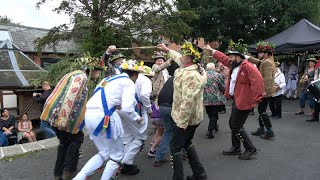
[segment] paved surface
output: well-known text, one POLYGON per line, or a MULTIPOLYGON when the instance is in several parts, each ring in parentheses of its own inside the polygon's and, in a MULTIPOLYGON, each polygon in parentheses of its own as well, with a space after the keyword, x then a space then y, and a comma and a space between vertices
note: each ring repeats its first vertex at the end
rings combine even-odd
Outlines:
MULTIPOLYGON (((222 149, 230 147, 230 135, 228 125, 229 109, 228 113, 220 116, 220 130, 216 135, 215 139, 209 140, 205 138, 206 129, 208 122, 207 117, 197 130, 194 140, 200 158, 207 172, 209 180, 258 180, 315 180, 320 179, 320 172, 319 168, 320 162, 319 154, 320 144, 320 123, 308 123, 304 120, 310 118, 305 115, 299 116, 292 115, 296 112, 298 105, 298 101, 285 101, 283 104, 284 113, 282 119, 274 119, 272 121, 277 138, 274 140, 265 140, 251 136, 253 142, 260 151, 255 159, 244 161, 238 160, 237 157, 221 156, 222 149)), ((40 180, 53 179, 52 173, 56 155, 56 148, 37 152, 28 156, 14 159, 10 162, 0 161, 0 180, 33 179, 40 180)), ((143 179, 148 180, 171 180, 172 170, 169 163, 159 168, 152 167, 153 159, 147 159, 148 144, 151 138, 149 138, 147 143, 146 150, 138 155, 136 162, 141 169, 141 173, 133 177, 119 176, 119 180, 139 180, 143 179)), ((90 140, 87 137, 83 146, 84 157, 80 159, 78 168, 80 169, 89 158, 96 153, 96 149, 90 140)), ((256 129, 258 124, 257 115, 248 119, 246 126, 247 131, 250 132, 256 129)), ((186 175, 191 173, 188 163, 184 162, 186 175)), ((96 180, 100 179, 100 174, 90 179, 96 180)))

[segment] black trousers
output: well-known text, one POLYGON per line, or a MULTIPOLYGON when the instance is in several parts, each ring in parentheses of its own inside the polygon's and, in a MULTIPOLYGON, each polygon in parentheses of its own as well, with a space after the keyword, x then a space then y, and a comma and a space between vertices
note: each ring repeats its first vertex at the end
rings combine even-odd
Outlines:
POLYGON ((272 114, 272 116, 277 116, 281 117, 282 115, 282 95, 278 95, 280 96, 273 97, 270 99, 269 104, 270 109, 272 114))
POLYGON ((320 105, 320 103, 317 103, 316 101, 314 109, 313 119, 319 120, 320 105))
POLYGON ((198 123, 198 125, 188 126, 186 130, 180 128, 175 125, 174 124, 173 131, 173 135, 172 139, 170 143, 170 149, 172 154, 174 154, 179 152, 184 148, 186 149, 192 145, 192 140, 194 136, 196 129, 199 125, 198 123))
POLYGON ((215 129, 217 125, 217 122, 219 118, 219 112, 223 111, 224 105, 215 105, 211 106, 205 106, 206 110, 207 113, 210 121, 209 120, 208 131, 211 131, 215 129))
POLYGON ((235 102, 233 102, 231 115, 229 120, 229 124, 231 132, 231 134, 232 146, 235 148, 240 148, 241 146, 241 141, 242 141, 245 148, 246 149, 250 149, 254 147, 247 133, 243 127, 248 117, 251 110, 240 110, 236 108, 236 106, 235 102))
POLYGON ((271 97, 265 97, 267 98, 263 98, 261 102, 260 102, 258 106, 259 118, 259 124, 261 128, 265 126, 267 128, 271 128, 272 126, 270 119, 266 112, 268 105, 269 101, 273 98, 271 97))
POLYGON ((63 172, 63 171, 72 172, 76 172, 79 156, 79 150, 82 143, 83 143, 84 135, 82 131, 80 131, 76 134, 71 134, 64 131, 61 131, 56 128, 52 128, 56 133, 57 137, 60 141, 60 143, 58 147, 57 158, 54 169, 54 176, 62 176, 63 172))

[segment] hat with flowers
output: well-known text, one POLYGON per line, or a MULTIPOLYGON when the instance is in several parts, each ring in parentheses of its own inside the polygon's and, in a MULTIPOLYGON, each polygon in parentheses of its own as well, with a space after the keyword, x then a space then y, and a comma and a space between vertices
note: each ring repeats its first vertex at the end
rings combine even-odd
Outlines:
POLYGON ((105 70, 108 68, 105 65, 104 60, 96 57, 92 57, 89 52, 85 53, 84 52, 84 56, 76 59, 76 62, 80 65, 81 69, 98 70, 105 70))
POLYGON ((273 53, 275 48, 275 44, 269 42, 263 41, 261 41, 257 43, 257 49, 256 47, 257 52, 269 52, 273 53))
POLYGON ((201 60, 201 53, 192 45, 193 44, 187 41, 185 41, 185 42, 181 47, 181 51, 183 56, 191 56, 193 59, 193 63, 199 63, 201 60))
POLYGON ((245 56, 243 55, 247 54, 248 50, 247 49, 247 44, 245 44, 243 43, 243 39, 239 39, 237 43, 236 43, 232 40, 231 39, 229 43, 227 55, 238 55, 242 58, 245 59, 245 56))

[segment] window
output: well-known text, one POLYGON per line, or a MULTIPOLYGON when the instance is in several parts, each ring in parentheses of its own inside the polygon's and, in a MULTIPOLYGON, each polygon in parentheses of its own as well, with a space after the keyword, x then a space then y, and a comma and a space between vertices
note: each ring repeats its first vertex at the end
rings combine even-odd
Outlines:
POLYGON ((60 59, 52 58, 41 58, 41 67, 44 68, 45 68, 50 65, 58 62, 59 60, 60 59))
POLYGON ((11 41, 12 41, 11 37, 8 31, 6 30, 1 30, 0 28, 0 41, 4 41, 8 39, 11 41))

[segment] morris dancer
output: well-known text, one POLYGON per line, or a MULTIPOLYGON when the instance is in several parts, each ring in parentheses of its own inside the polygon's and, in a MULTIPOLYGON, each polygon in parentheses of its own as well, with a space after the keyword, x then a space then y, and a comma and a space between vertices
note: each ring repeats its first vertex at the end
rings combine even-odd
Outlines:
POLYGON ((173 102, 171 115, 175 123, 173 129, 173 135, 170 146, 172 158, 173 168, 174 169, 173 180, 180 180, 184 179, 183 167, 181 151, 184 148, 188 156, 193 175, 186 178, 189 180, 202 180, 207 179, 207 176, 203 166, 199 159, 192 140, 197 128, 203 119, 203 88, 207 81, 207 76, 205 70, 201 67, 201 74, 199 71, 199 67, 196 63, 200 63, 201 56, 199 52, 195 50, 192 44, 187 41, 182 47, 182 56, 177 52, 169 49, 163 44, 159 44, 158 48, 163 51, 168 52, 168 57, 172 59, 181 67, 175 71, 173 102))
MULTIPOLYGON (((63 179, 64 180, 71 180, 74 176, 76 170, 79 157, 79 149, 84 137, 83 133, 79 127, 84 120, 85 105, 87 98, 88 90, 86 86, 87 84, 87 77, 89 74, 89 70, 84 71, 78 70, 65 75, 59 82, 56 87, 48 98, 44 106, 44 109, 41 115, 40 119, 50 123, 57 136, 60 141, 58 148, 57 160, 54 169, 54 178, 57 180, 63 179)), ((92 73, 90 79, 97 79, 100 75, 101 68, 96 68, 92 73)))
MULTIPOLYGON (((138 174, 140 170, 134 164, 134 159, 136 155, 141 149, 145 140, 147 139, 148 114, 146 113, 151 113, 151 108, 150 97, 152 89, 152 85, 150 80, 142 73, 140 73, 135 83, 135 90, 136 94, 135 97, 137 102, 136 111, 142 116, 144 120, 144 124, 139 124, 132 120, 129 114, 121 110, 117 111, 122 121, 123 127, 125 131, 123 138, 124 148, 124 157, 122 160, 122 165, 121 174, 132 175, 138 174)), ((141 70, 145 68, 142 61, 139 67, 141 70)), ((135 64, 137 62, 132 62, 135 64)))
POLYGON ((229 47, 228 55, 226 55, 219 51, 212 49, 208 44, 203 48, 208 51, 216 59, 224 64, 224 65, 229 66, 230 70, 229 79, 225 93, 226 97, 233 100, 231 115, 229 121, 231 132, 232 147, 228 150, 223 150, 223 155, 239 155, 238 159, 245 160, 250 159, 254 155, 258 152, 257 151, 245 130, 244 125, 247 119, 252 108, 253 108, 261 101, 264 89, 263 79, 257 68, 252 64, 244 57, 243 53, 246 52, 246 47, 239 42, 236 45, 232 40, 229 47), (241 140, 245 148, 245 152, 241 154, 241 140))
POLYGON ((123 155, 123 141, 121 137, 124 133, 120 117, 116 111, 115 113, 116 107, 120 109, 128 115, 132 121, 134 121, 138 124, 143 124, 144 121, 135 110, 135 87, 134 83, 137 79, 139 74, 139 69, 125 63, 120 67, 123 69, 123 73, 119 75, 116 75, 110 78, 106 78, 100 82, 93 95, 89 100, 86 107, 85 120, 86 127, 91 138, 98 150, 98 153, 89 160, 74 179, 75 180, 84 180, 91 175, 97 170, 103 166, 104 162, 107 162, 106 166, 102 175, 101 179, 108 180, 114 177, 120 166, 123 155))
POLYGON ((272 125, 269 117, 266 111, 268 106, 269 101, 270 101, 275 94, 276 90, 275 81, 275 77, 276 69, 273 57, 274 45, 270 43, 266 42, 259 42, 257 45, 257 50, 259 59, 253 58, 254 57, 249 57, 249 61, 257 65, 261 74, 263 78, 264 84, 264 97, 258 106, 259 118, 259 128, 255 131, 251 133, 252 135, 259 136, 264 139, 270 139, 274 137, 274 133, 272 129, 272 125), (264 128, 264 127, 266 127, 266 132, 264 128))
POLYGON ((122 73, 121 67, 120 67, 125 57, 125 56, 120 53, 115 50, 117 50, 115 45, 112 45, 108 47, 108 48, 104 53, 102 57, 102 58, 107 66, 108 66, 106 73, 106 77, 110 77, 116 75, 118 75, 122 73))

